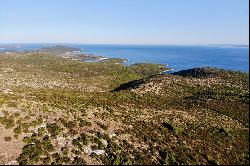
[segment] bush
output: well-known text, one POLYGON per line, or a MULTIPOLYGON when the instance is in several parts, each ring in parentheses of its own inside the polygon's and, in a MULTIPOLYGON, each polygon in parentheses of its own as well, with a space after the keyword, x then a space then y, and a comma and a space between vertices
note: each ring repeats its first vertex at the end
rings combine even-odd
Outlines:
POLYGON ((181 132, 182 132, 181 128, 177 127, 175 124, 168 122, 164 122, 163 124, 163 128, 164 127, 168 129, 176 134, 177 134, 181 132))
POLYGON ((35 162, 39 161, 40 157, 41 154, 42 156, 42 149, 36 146, 38 145, 34 144, 29 144, 25 146, 24 145, 22 152, 23 155, 27 157, 26 158, 29 160, 27 161, 35 162))
POLYGON ((7 129, 11 128, 15 126, 15 122, 13 114, 12 116, 10 116, 0 117, 0 123, 4 125, 5 125, 6 130, 7 129))
POLYGON ((76 165, 85 165, 88 163, 81 157, 75 157, 73 163, 71 164, 76 165))
POLYGON ((161 157, 161 163, 165 165, 176 165, 177 163, 176 164, 175 154, 173 152, 169 151, 168 151, 165 149, 161 150, 160 149, 159 153, 161 157))
POLYGON ((97 145, 93 145, 91 146, 92 150, 98 150, 98 146, 97 145))
POLYGON ((80 119, 79 125, 82 127, 87 126, 91 126, 92 125, 91 122, 85 121, 87 120, 80 119))
POLYGON ((50 137, 47 135, 42 139, 43 146, 44 144, 44 149, 48 151, 48 152, 52 152, 54 149, 53 145, 52 145, 50 137))
POLYGON ((23 140, 24 143, 28 144, 32 143, 32 142, 31 138, 27 137, 24 137, 23 140))
POLYGON ((4 140, 7 141, 11 141, 12 138, 10 137, 5 137, 4 140))
POLYGON ((22 132, 21 127, 19 126, 15 128, 14 131, 15 134, 21 134, 22 132))
POLYGON ((49 122, 46 126, 47 130, 53 135, 56 136, 54 135, 59 135, 62 130, 59 126, 56 125, 58 124, 52 123, 54 124, 49 124, 49 122))
POLYGON ((44 165, 49 165, 51 161, 51 158, 49 157, 45 157, 47 158, 42 158, 42 161, 44 165))
POLYGON ((76 123, 72 121, 69 121, 69 122, 65 124, 65 127, 69 129, 74 129, 76 127, 76 123))
POLYGON ((21 128, 22 128, 24 133, 29 133, 29 130, 28 130, 30 126, 28 123, 23 123, 22 125, 21 123, 21 128))
POLYGON ((44 135, 46 131, 47 130, 43 127, 40 127, 38 130, 38 136, 40 137, 44 135))
POLYGON ((80 135, 80 139, 83 144, 83 145, 87 146, 88 145, 90 141, 88 137, 88 136, 83 133, 81 134, 80 135))

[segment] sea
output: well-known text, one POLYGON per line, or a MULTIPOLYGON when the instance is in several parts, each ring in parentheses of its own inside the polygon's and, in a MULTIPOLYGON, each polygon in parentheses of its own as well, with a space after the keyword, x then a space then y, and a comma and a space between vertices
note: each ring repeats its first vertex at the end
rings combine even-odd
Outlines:
POLYGON ((52 46, 57 45, 64 45, 72 47, 80 48, 82 53, 89 54, 93 54, 110 58, 121 58, 129 60, 123 64, 128 65, 139 63, 154 63, 166 65, 166 66, 174 71, 189 69, 197 67, 214 67, 222 69, 245 72, 249 72, 249 45, 118 45, 84 44, 16 44, 14 45, 0 45, 0 51, 9 50, 21 51, 26 50, 35 50, 44 47, 52 46))

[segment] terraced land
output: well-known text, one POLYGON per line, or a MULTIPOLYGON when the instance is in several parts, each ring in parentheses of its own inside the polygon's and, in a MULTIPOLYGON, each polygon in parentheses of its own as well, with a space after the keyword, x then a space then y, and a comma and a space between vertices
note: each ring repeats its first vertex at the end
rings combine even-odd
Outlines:
POLYGON ((34 53, 0 53, 0 164, 64 164, 83 165, 87 164, 122 165, 137 164, 142 165, 155 164, 159 165, 180 164, 224 164, 249 164, 249 74, 209 68, 193 69, 172 74, 157 74, 164 70, 160 64, 137 64, 130 66, 124 66, 115 59, 101 62, 82 62, 57 56, 42 52, 34 53))

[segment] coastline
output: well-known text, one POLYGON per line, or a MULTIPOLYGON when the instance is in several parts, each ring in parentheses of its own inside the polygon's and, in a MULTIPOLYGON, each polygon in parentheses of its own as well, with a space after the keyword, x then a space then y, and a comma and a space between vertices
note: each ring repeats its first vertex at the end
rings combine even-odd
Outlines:
MULTIPOLYGON (((129 65, 137 63, 150 63, 159 64, 170 65, 170 68, 174 69, 177 71, 184 70, 192 68, 201 67, 211 67, 228 70, 236 71, 240 71, 245 73, 249 73, 249 48, 243 47, 220 47, 217 45, 194 45, 190 46, 172 45, 156 46, 144 45, 93 45, 86 45, 80 44, 76 45, 72 44, 62 44, 65 46, 71 48, 75 48, 77 52, 72 52, 72 56, 77 53, 88 55, 96 55, 94 56, 102 55, 107 58, 116 58, 127 59, 129 62, 120 62, 125 65, 129 65), (214 60, 216 57, 216 61, 214 60)), ((22 48, 16 48, 15 45, 5 45, 5 47, 10 49, 0 50, 0 52, 24 52, 29 50, 29 52, 36 51, 40 49, 44 46, 49 47, 54 47, 59 45, 55 44, 19 44, 22 48)), ((90 58, 87 60, 87 56, 82 59, 91 62, 91 60, 96 58, 90 58)), ((94 63, 101 60, 93 60, 94 63)), ((66 56, 68 59, 69 55, 66 56)), ((0 45, 1 49, 3 47, 0 45)))

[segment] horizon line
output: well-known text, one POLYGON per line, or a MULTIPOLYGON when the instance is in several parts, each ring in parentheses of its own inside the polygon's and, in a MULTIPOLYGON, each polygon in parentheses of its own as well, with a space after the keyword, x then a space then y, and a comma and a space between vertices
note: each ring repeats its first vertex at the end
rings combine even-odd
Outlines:
POLYGON ((169 44, 171 43, 89 43, 73 42, 0 42, 0 45, 11 44, 71 44, 88 45, 163 45, 161 46, 168 45, 191 45, 189 46, 196 45, 202 45, 200 46, 206 45, 210 45, 227 46, 249 46, 249 43, 235 44, 231 43, 231 44, 220 43, 214 44, 209 43, 205 44, 200 43, 194 44, 181 43, 179 44, 175 43, 169 44))

